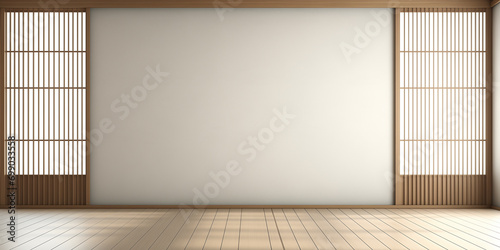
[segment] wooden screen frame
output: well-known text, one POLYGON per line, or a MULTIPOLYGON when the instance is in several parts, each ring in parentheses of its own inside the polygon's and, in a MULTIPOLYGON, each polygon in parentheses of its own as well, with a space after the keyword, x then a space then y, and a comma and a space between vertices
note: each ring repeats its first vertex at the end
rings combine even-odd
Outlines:
MULTIPOLYGON (((485 70, 486 80, 485 121, 486 146, 485 153, 486 174, 485 179, 485 205, 492 206, 492 185, 493 181, 492 168, 492 160, 493 156, 492 145, 492 95, 493 91, 492 64, 492 11, 489 6, 485 12, 485 23, 486 61, 485 70)), ((395 64, 394 85, 394 149, 395 156, 394 159, 394 189, 395 205, 405 205, 404 190, 402 186, 404 182, 404 178, 400 172, 400 51, 400 20, 401 8, 396 8, 394 19, 394 60, 395 64)))
MULTIPOLYGON (((0 177, 0 205, 8 205, 6 197, 7 192, 6 188, 7 184, 7 171, 5 159, 6 155, 5 149, 7 135, 6 126, 6 97, 6 72, 5 74, 6 66, 6 32, 6 11, 47 12, 60 12, 58 11, 70 12, 75 11, 85 13, 85 29, 81 32, 86 35, 85 42, 86 46, 85 55, 85 75, 86 79, 85 86, 85 113, 83 116, 85 119, 86 130, 84 132, 86 145, 84 159, 85 157, 85 166, 83 166, 86 172, 85 176, 76 174, 68 175, 46 175, 42 178, 49 183, 54 183, 62 178, 66 181, 72 181, 71 184, 75 188, 75 183, 81 183, 79 187, 83 189, 78 192, 73 189, 72 196, 73 201, 81 199, 84 205, 90 205, 90 144, 89 129, 90 123, 89 119, 90 107, 90 95, 89 93, 90 85, 90 23, 89 16, 90 8, 79 8, 49 9, 29 8, 31 9, 19 8, 0 8, 0 34, 3 38, 0 44, 2 50, 0 54, 0 69, 1 87, 4 91, 0 97, 0 112, 3 122, 0 123, 0 128, 3 132, 1 136, 2 142, 0 148, 2 151, 2 159, 0 167, 2 174, 0 177), (80 192, 85 192, 80 198, 76 198, 80 192)), ((28 175, 16 175, 17 184, 27 182, 31 182, 35 181, 35 185, 42 185, 28 175)), ((42 192, 44 196, 49 196, 50 190, 47 194, 42 192)), ((54 205, 56 206, 63 206, 65 205, 54 205)), ((48 204, 53 206, 54 204, 48 204)))

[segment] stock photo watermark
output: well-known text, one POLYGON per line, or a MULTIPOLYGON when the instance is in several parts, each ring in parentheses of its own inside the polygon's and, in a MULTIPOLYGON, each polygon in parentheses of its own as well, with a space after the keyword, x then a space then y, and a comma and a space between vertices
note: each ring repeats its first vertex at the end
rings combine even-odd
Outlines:
MULTIPOLYGON (((276 134, 282 133, 291 123, 292 120, 296 118, 296 115, 289 113, 286 106, 281 109, 273 109, 273 116, 269 121, 267 126, 261 129, 254 134, 250 135, 237 146, 236 150, 240 156, 244 157, 245 162, 249 163, 255 160, 258 155, 258 153, 266 149, 266 145, 269 145, 275 138, 276 134)), ((223 169, 209 172, 210 181, 204 184, 202 188, 193 188, 192 190, 194 195, 192 199, 192 204, 195 206, 205 206, 210 204, 210 199, 214 199, 219 195, 221 191, 229 186, 233 178, 241 174, 244 170, 244 163, 234 159, 228 161, 223 169)), ((182 209, 188 206, 181 204, 179 207, 185 219, 187 218, 187 212, 182 209)))
MULTIPOLYGON (((152 69, 150 66, 146 67, 147 74, 143 77, 142 82, 134 87, 127 93, 123 93, 120 97, 113 100, 110 106, 111 111, 118 116, 119 119, 123 121, 129 117, 131 113, 131 111, 138 108, 140 104, 146 100, 150 92, 159 87, 170 74, 161 70, 160 65, 156 65, 156 69, 152 69)), ((98 127, 89 131, 89 138, 91 145, 91 150, 102 143, 106 134, 112 133, 117 127, 111 118, 107 117, 102 119, 98 122, 98 127)))
POLYGON ((213 0, 212 4, 221 22, 225 20, 225 15, 227 12, 231 12, 243 2, 243 0, 213 0))
MULTIPOLYGON (((160 86, 165 83, 165 79, 171 74, 161 70, 160 65, 156 65, 154 69, 148 65, 144 70, 148 73, 143 77, 142 82, 133 87, 129 92, 121 94, 121 96, 112 101, 110 105, 110 110, 116 115, 119 120, 124 121, 129 117, 133 110, 137 109, 141 103, 145 101, 150 93, 160 86)), ((88 156, 97 147, 103 143, 106 135, 112 133, 116 128, 116 120, 113 120, 112 117, 104 117, 97 123, 97 127, 89 130, 89 151, 83 152, 77 149, 69 153, 68 158, 66 158, 64 162, 54 161, 55 166, 61 166, 65 168, 78 159, 82 158, 84 152, 88 156)), ((63 182, 62 177, 59 176, 59 182, 63 182)))
POLYGON ((8 240, 15 243, 16 231, 16 211, 17 197, 16 199, 17 194, 16 173, 15 171, 16 167, 16 140, 15 136, 9 136, 7 144, 7 173, 8 179, 7 177, 8 183, 7 188, 8 196, 7 194, 8 200, 8 206, 9 222, 7 225, 8 229, 7 234, 8 232, 8 240))
POLYGON ((39 0, 38 3, 41 8, 46 9, 58 8, 70 2, 72 0, 39 0))
POLYGON ((348 63, 349 63, 353 60, 352 57, 357 54, 360 54, 365 48, 369 46, 373 39, 377 37, 381 34, 382 30, 388 27, 391 21, 392 17, 393 11, 388 10, 369 11, 371 15, 373 19, 365 24, 363 28, 356 27, 354 28, 355 34, 351 42, 341 42, 339 46, 344 56, 348 63))

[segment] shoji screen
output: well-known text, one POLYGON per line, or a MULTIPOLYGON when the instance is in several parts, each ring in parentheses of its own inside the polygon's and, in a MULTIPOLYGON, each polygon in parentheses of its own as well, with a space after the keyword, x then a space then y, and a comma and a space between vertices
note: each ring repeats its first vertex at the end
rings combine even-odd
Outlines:
POLYGON ((87 176, 88 172, 86 155, 87 139, 86 133, 87 119, 87 62, 86 43, 87 15, 85 9, 73 9, 52 11, 24 9, 7 10, 3 11, 3 21, 6 36, 4 49, 5 75, 4 88, 5 98, 4 121, 6 128, 6 139, 14 135, 16 146, 17 204, 32 205, 62 205, 85 204, 87 200, 87 176))
POLYGON ((401 9, 396 11, 396 63, 397 67, 396 100, 396 123, 397 156, 396 203, 410 205, 464 205, 489 204, 491 184, 489 180, 491 173, 491 98, 488 98, 489 80, 488 75, 490 64, 489 59, 490 47, 488 30, 489 26, 489 14, 486 9, 401 9))

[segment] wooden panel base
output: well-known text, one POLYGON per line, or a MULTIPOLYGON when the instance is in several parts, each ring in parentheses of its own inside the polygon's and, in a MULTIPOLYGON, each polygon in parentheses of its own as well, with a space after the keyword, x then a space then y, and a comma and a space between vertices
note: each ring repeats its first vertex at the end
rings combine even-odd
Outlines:
POLYGON ((16 187, 17 185, 16 195, 17 205, 40 205, 44 206, 51 205, 84 205, 86 196, 86 175, 16 175, 16 187))
POLYGON ((402 177, 404 178, 404 185, 400 188, 404 188, 404 192, 401 190, 404 195, 404 204, 407 205, 487 205, 486 194, 486 175, 407 175, 402 177), (411 190, 411 192, 407 192, 407 190, 411 190))

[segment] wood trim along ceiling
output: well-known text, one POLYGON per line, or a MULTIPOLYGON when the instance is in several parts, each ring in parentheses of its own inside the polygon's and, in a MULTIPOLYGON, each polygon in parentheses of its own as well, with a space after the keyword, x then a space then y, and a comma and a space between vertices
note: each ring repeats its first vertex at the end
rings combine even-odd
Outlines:
POLYGON ((57 9, 60 8, 388 8, 423 7, 442 8, 446 7, 463 8, 486 8, 491 6, 490 0, 387 0, 243 0, 177 0, 143 0, 139 1, 135 0, 74 0, 68 1, 64 0, 0 0, 0 8, 40 8, 44 9, 53 8, 57 9))
POLYGON ((500 3, 500 0, 491 0, 491 7, 493 7, 499 3, 500 3))
MULTIPOLYGON (((17 205, 16 208, 21 209, 264 209, 340 209, 488 209, 493 207, 484 205, 204 205, 206 206, 200 205, 146 205, 17 205)), ((7 206, 0 206, 0 208, 7 208, 7 206)))

